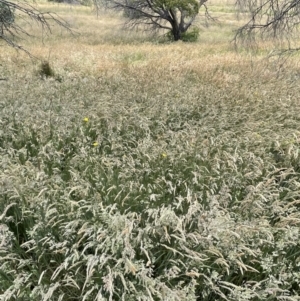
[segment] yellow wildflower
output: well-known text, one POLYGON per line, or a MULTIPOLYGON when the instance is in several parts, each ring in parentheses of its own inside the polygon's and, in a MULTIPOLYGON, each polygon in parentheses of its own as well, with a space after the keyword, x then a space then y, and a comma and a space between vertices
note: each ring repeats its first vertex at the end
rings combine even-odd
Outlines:
POLYGON ((93 145, 95 147, 99 145, 99 143, 98 142, 94 142, 93 145))
POLYGON ((166 153, 162 153, 162 157, 165 158, 167 157, 167 154, 166 153))
POLYGON ((89 118, 88 117, 84 117, 83 120, 84 122, 88 122, 89 120, 89 118))

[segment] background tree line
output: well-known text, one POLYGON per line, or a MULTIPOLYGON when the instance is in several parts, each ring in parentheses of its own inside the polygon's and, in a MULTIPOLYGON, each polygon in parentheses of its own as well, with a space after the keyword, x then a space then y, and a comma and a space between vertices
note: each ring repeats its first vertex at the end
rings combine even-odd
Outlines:
MULTIPOLYGON (((160 30, 167 30, 171 40, 195 41, 199 36, 199 31, 194 21, 199 17, 199 11, 204 11, 204 19, 211 19, 213 18, 209 11, 208 4, 210 0, 90 0, 93 2, 83 2, 78 4, 94 4, 96 8, 103 7, 118 12, 122 12, 127 20, 127 25, 131 27, 141 27, 145 30, 151 30, 156 32, 160 30)), ((270 37, 292 42, 298 30, 298 24, 300 20, 300 0, 265 0, 261 1, 251 0, 236 0, 235 5, 237 12, 244 14, 247 18, 245 24, 236 31, 235 37, 236 41, 241 40, 253 40, 258 37, 263 38, 270 37)), ((12 46, 18 48, 22 48, 18 44, 14 42, 14 38, 20 34, 30 35, 29 33, 23 30, 16 21, 16 16, 23 18, 28 17, 42 26, 45 30, 52 31, 48 22, 53 21, 57 23, 61 26, 69 29, 69 25, 56 15, 49 12, 43 13, 27 2, 23 1, 14 2, 5 0, 0 0, 0 38, 12 46)), ((48 0, 51 1, 62 2, 65 0, 48 0)), ((77 0, 68 0, 72 2, 77 0)))

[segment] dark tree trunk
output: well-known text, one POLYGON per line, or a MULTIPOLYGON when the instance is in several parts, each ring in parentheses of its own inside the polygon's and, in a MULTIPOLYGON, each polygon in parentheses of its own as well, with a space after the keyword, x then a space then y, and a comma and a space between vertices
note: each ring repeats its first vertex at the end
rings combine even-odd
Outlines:
POLYGON ((178 24, 177 15, 176 17, 176 12, 171 9, 169 10, 170 18, 168 21, 169 21, 172 27, 172 34, 175 42, 181 39, 181 37, 180 24, 178 24))
POLYGON ((174 41, 177 41, 181 39, 181 35, 180 35, 179 31, 175 31, 175 33, 173 30, 174 41))
POLYGON ((182 35, 187 31, 188 27, 185 27, 182 19, 179 23, 176 19, 175 21, 171 22, 170 22, 172 26, 172 34, 175 42, 182 39, 182 35))
POLYGON ((181 34, 182 34, 180 30, 176 24, 173 25, 172 23, 172 32, 174 39, 174 41, 177 41, 181 39, 181 34))

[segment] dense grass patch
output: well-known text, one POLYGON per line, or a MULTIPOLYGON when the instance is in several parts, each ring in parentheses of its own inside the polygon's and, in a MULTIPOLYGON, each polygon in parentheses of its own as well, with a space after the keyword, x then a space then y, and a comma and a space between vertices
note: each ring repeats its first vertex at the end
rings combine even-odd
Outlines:
MULTIPOLYGON (((86 36, 78 37, 77 44, 68 36, 67 42, 52 41, 50 62, 54 77, 39 76, 39 66, 31 66, 27 59, 8 50, 2 53, 0 71, 8 78, 0 84, 0 300, 133 300, 193 300, 201 301, 224 300, 299 300, 300 291, 299 252, 299 118, 300 110, 297 85, 298 72, 296 59, 279 71, 270 63, 255 57, 234 53, 223 42, 191 44, 156 44, 140 42, 128 46, 128 37, 113 44, 113 34, 96 47, 86 36)), ((32 45, 34 54, 44 56, 44 48, 32 45)))

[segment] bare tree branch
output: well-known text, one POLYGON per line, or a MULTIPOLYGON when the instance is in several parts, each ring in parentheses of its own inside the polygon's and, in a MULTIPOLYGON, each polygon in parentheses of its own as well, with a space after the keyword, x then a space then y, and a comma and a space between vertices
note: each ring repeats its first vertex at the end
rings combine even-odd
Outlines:
MULTIPOLYGON (((240 41, 253 42, 258 38, 271 38, 285 42, 290 50, 294 47, 292 46, 296 41, 296 37, 299 31, 300 17, 300 0, 264 0, 260 1, 252 0, 237 0, 236 5, 237 9, 248 16, 249 21, 236 31, 235 40, 236 43, 240 41)), ((293 48, 298 49, 298 46, 293 48)))
POLYGON ((25 1, 21 2, 13 2, 5 0, 0 0, 0 39, 4 40, 8 44, 17 50, 21 50, 32 56, 27 50, 16 42, 16 38, 23 36, 21 35, 31 36, 31 34, 20 26, 18 24, 16 17, 25 20, 29 22, 33 21, 40 25, 44 31, 51 33, 51 24, 54 23, 60 26, 69 31, 71 31, 70 27, 67 22, 66 22, 54 13, 48 12, 42 12, 37 9, 25 1))

